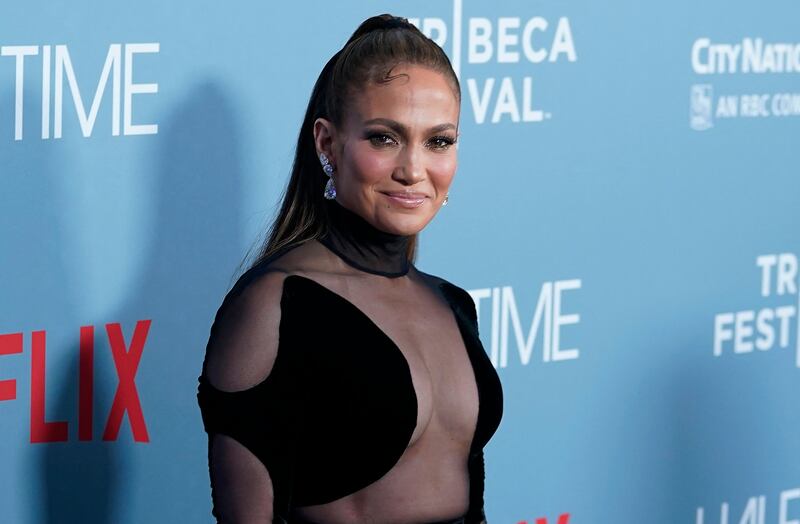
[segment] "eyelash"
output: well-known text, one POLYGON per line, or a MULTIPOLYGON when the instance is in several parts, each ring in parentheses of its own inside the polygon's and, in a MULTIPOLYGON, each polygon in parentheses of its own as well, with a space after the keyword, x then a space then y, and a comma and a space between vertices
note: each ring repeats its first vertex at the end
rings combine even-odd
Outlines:
MULTIPOLYGON (((435 136, 430 139, 430 141, 435 141, 443 145, 432 146, 432 149, 437 150, 443 150, 447 149, 455 143, 455 140, 447 136, 435 136)), ((395 142, 393 137, 386 133, 373 133, 368 136, 368 140, 375 145, 382 146, 390 145, 389 143, 382 141, 375 141, 378 139, 388 138, 395 142)))

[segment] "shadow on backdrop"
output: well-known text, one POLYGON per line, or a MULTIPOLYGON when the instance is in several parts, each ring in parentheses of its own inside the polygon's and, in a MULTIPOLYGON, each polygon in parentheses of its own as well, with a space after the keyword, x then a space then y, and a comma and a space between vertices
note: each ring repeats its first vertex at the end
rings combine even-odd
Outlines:
MULTIPOLYGON (((22 363, 17 382, 17 400, 27 413, 30 408, 32 331, 46 330, 45 359, 45 421, 67 421, 67 442, 31 443, 30 414, 21 418, 14 445, 22 448, 20 455, 31 463, 23 470, 31 473, 27 480, 28 489, 16 496, 13 503, 20 506, 9 510, 21 520, 27 513, 34 522, 110 522, 110 507, 117 489, 118 449, 99 442, 77 442, 77 371, 79 320, 75 306, 83 297, 71 295, 69 268, 65 261, 72 249, 63 220, 62 197, 58 192, 61 177, 66 176, 63 159, 64 142, 41 140, 39 92, 24 92, 23 140, 15 142, 10 135, 0 138, 0 155, 3 175, 0 179, 0 201, 4 214, 13 219, 0 221, 0 236, 6 249, 0 250, 0 264, 3 268, 0 284, 3 290, 0 306, 4 312, 3 331, 24 332, 22 363), (75 341, 60 347, 58 340, 75 341)), ((106 395, 104 378, 95 376, 95 395, 106 395)))
POLYGON ((139 459, 138 464, 147 470, 152 482, 143 488, 145 499, 154 503, 135 522, 211 522, 211 500, 207 461, 207 443, 196 398, 197 386, 211 324, 249 240, 242 239, 243 221, 241 207, 243 184, 241 125, 232 101, 223 86, 213 80, 195 84, 160 124, 153 169, 157 176, 154 182, 155 224, 142 277, 121 315, 127 318, 130 329, 137 319, 153 319, 140 368, 140 391, 152 440, 149 453, 139 459))
MULTIPOLYGON (((9 514, 31 514, 34 521, 49 524, 104 524, 130 522, 211 522, 206 440, 196 402, 196 389, 210 324, 243 254, 242 221, 240 206, 243 192, 239 124, 230 100, 213 81, 196 85, 159 123, 159 134, 151 137, 116 137, 111 141, 138 140, 151 157, 136 162, 142 173, 125 170, 126 174, 152 181, 152 228, 144 239, 131 239, 131 244, 144 246, 142 272, 119 306, 95 319, 78 319, 72 308, 87 296, 70 296, 67 257, 104 257, 104 253, 77 253, 61 224, 63 195, 57 194, 58 177, 82 175, 55 157, 70 144, 67 140, 43 142, 35 125, 26 130, 25 141, 0 140, 4 176, 0 177, 0 204, 11 221, 0 221, 0 236, 13 248, 1 251, 3 296, 0 300, 8 326, 26 330, 24 360, 30 371, 30 330, 47 329, 71 342, 61 347, 48 335, 46 384, 47 420, 68 420, 69 441, 28 445, 29 432, 20 428, 20 447, 32 446, 28 496, 15 496, 12 504, 33 506, 9 514), (119 322, 128 348, 137 322, 148 318, 152 321, 135 379, 150 442, 135 443, 126 411, 117 440, 108 442, 101 439, 118 382, 104 327, 107 322, 119 322), (77 441, 79 327, 90 322, 95 326, 93 440, 77 441)), ((39 108, 34 106, 41 93, 26 93, 26 121, 37 122, 39 108)), ((19 401, 26 395, 26 380, 18 380, 19 401)), ((73 107, 65 105, 65 118, 75 118, 73 107)), ((113 176, 115 166, 94 165, 113 176)), ((125 199, 125 195, 108 194, 108 198, 125 199)), ((103 220, 99 213, 90 213, 94 220, 103 220)))
MULTIPOLYGON (((0 234, 5 248, 0 251, 0 264, 3 268, 0 286, 3 290, 0 307, 4 313, 3 329, 24 333, 22 364, 17 383, 17 401, 28 411, 30 405, 31 331, 46 330, 45 421, 67 421, 69 442, 30 443, 30 414, 21 419, 15 445, 22 448, 20 455, 30 461, 28 483, 29 488, 22 493, 17 491, 13 502, 18 508, 3 507, 21 519, 28 513, 35 522, 109 522, 109 506, 116 489, 117 449, 93 442, 73 443, 77 436, 77 347, 57 347, 55 337, 77 341, 79 328, 74 306, 82 297, 70 295, 68 270, 64 262, 70 248, 61 216, 57 177, 63 176, 63 164, 59 157, 64 145, 40 139, 40 92, 25 92, 23 140, 15 142, 11 136, 0 138, 0 155, 3 175, 0 179, 0 205, 9 220, 0 220, 0 234)), ((103 394, 101 379, 95 384, 96 394, 103 394)))

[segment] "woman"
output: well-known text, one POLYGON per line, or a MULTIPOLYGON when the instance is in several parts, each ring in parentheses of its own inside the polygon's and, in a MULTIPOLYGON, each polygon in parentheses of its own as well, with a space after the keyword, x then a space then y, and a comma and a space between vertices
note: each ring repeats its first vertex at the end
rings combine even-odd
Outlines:
POLYGON ((417 235, 447 201, 447 192, 456 169, 456 143, 460 105, 460 85, 444 52, 405 19, 384 15, 367 19, 325 67, 315 85, 299 135, 292 175, 280 211, 259 259, 238 279, 217 313, 208 344, 197 396, 209 438, 209 464, 215 517, 222 523, 280 522, 349 523, 483 522, 483 447, 496 430, 502 414, 502 392, 499 380, 479 341, 474 303, 465 291, 441 279, 418 271, 413 264, 417 235))

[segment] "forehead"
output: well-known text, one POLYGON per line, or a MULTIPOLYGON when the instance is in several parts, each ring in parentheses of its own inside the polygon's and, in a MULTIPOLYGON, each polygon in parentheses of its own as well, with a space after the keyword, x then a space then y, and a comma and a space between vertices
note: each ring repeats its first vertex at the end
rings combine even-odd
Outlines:
POLYGON ((425 67, 400 65, 390 70, 385 81, 379 83, 371 82, 354 92, 347 115, 347 120, 353 123, 374 118, 390 118, 410 125, 431 126, 449 122, 457 126, 459 107, 459 102, 448 79, 441 73, 425 67))

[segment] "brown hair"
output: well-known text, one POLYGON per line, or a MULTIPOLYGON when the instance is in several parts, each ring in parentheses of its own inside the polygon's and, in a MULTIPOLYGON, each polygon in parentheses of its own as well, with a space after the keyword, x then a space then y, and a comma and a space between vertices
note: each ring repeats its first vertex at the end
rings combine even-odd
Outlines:
MULTIPOLYGON (((449 59, 442 49, 405 18, 383 14, 366 19, 355 31, 341 50, 334 54, 324 67, 314 86, 298 136, 291 176, 283 194, 279 212, 268 232, 268 236, 250 267, 257 265, 283 249, 323 236, 327 227, 327 209, 323 193, 326 177, 317 157, 313 134, 313 123, 318 118, 329 119, 337 128, 342 126, 348 98, 361 86, 389 81, 391 70, 399 64, 421 65, 441 73, 450 80, 459 103, 461 98, 460 85, 449 59)), ((417 234, 409 242, 407 256, 412 262, 416 257, 417 234)))

